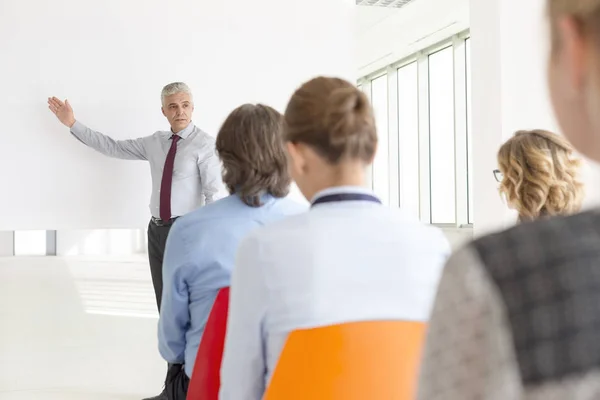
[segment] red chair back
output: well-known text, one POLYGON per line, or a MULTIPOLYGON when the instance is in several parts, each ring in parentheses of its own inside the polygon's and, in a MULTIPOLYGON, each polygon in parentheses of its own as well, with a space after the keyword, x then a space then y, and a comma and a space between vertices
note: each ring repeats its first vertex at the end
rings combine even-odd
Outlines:
POLYGON ((187 400, 218 400, 220 385, 220 371, 225 339, 227 321, 229 297, 229 287, 219 290, 207 322, 198 351, 196 358, 193 372, 187 396, 187 400))

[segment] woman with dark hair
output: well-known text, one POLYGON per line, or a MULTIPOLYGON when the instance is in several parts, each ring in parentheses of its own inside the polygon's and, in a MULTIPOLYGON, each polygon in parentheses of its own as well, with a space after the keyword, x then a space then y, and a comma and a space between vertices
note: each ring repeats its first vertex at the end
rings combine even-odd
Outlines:
POLYGON ((246 104, 233 111, 225 121, 218 134, 216 142, 217 152, 223 164, 223 180, 231 195, 197 210, 178 219, 171 230, 167 243, 163 267, 164 287, 159 325, 159 350, 164 359, 171 365, 166 384, 167 399, 183 399, 194 367, 195 359, 207 319, 219 289, 230 286, 230 276, 239 242, 251 231, 268 223, 305 210, 303 206, 285 198, 288 193, 291 181, 287 166, 287 160, 282 140, 284 122, 281 114, 268 106, 246 104))
POLYGON ((377 137, 372 107, 363 93, 352 84, 341 79, 320 77, 307 82, 294 93, 287 107, 285 136, 292 175, 304 196, 312 203, 310 211, 260 229, 250 235, 241 246, 233 275, 228 329, 221 376, 221 400, 257 400, 262 399, 289 333, 297 329, 328 326, 340 323, 376 320, 406 320, 421 323, 427 320, 443 264, 449 252, 449 246, 440 230, 424 225, 407 213, 385 207, 366 185, 366 169, 373 161, 377 146, 377 137))

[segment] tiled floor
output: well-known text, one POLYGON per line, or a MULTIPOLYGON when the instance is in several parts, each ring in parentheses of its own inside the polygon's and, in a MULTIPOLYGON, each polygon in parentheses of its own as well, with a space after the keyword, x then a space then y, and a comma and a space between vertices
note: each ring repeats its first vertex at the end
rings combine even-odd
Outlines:
POLYGON ((36 258, 0 258, 0 400, 137 400, 160 391, 166 368, 157 351, 156 335, 157 315, 147 262, 145 258, 140 257, 125 259, 69 258, 40 257, 36 258))

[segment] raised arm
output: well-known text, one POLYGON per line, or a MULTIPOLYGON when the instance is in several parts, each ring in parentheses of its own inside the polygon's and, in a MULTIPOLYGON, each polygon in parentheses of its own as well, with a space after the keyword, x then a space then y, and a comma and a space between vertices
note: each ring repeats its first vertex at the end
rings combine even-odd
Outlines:
POLYGON ((49 108, 57 117, 61 123, 70 128, 71 132, 79 141, 101 153, 110 157, 129 160, 148 160, 143 138, 124 140, 115 140, 99 132, 93 130, 87 127, 75 119, 73 110, 67 99, 64 103, 56 97, 48 98, 49 108))

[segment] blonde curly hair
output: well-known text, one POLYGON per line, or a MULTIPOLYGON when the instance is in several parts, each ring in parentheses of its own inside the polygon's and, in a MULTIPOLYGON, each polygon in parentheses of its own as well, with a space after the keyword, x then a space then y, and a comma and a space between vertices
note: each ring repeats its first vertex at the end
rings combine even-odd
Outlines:
POLYGON ((501 147, 498 153, 498 162, 499 168, 503 175, 499 190, 504 194, 509 205, 518 212, 520 221, 528 221, 548 216, 572 214, 580 210, 584 195, 583 185, 578 178, 581 164, 581 160, 574 155, 574 150, 568 141, 563 137, 544 130, 535 130, 531 131, 519 131, 501 147))

